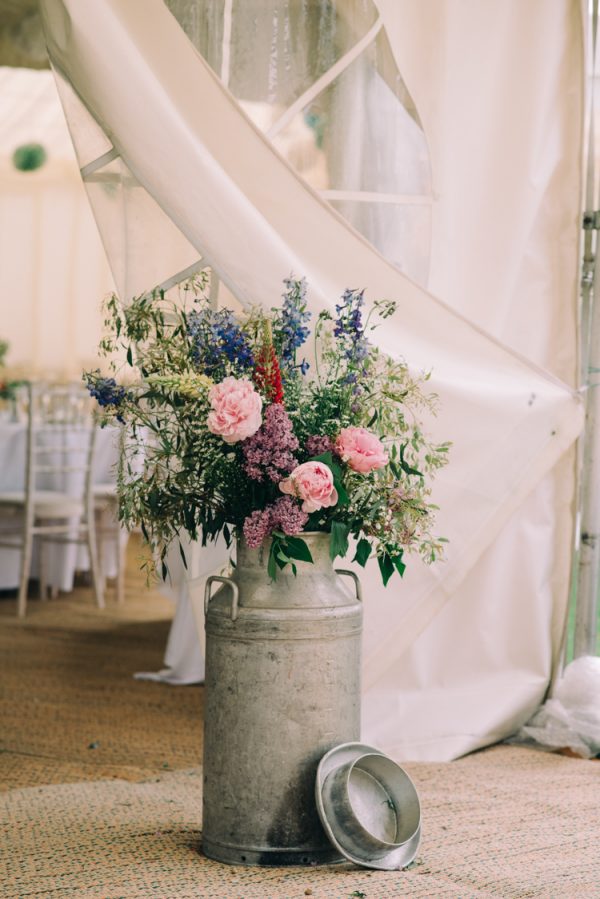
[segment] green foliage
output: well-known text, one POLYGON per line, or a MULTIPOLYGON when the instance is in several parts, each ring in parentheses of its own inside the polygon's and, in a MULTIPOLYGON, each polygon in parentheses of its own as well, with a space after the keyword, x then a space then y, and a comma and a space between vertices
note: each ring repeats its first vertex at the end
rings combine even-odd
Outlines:
POLYGON ((289 536, 275 530, 272 534, 267 568, 270 578, 276 581, 278 569, 283 569, 289 563, 294 574, 296 574, 297 568, 294 561, 313 562, 309 547, 303 539, 299 537, 289 536))
POLYGON ((363 567, 365 566, 371 554, 372 548, 370 542, 364 538, 360 538, 357 543, 355 556, 354 556, 353 560, 363 567))
POLYGON ((333 519, 331 523, 330 550, 330 556, 333 561, 338 556, 344 557, 348 549, 349 543, 348 539, 350 531, 350 527, 349 523, 340 521, 333 519))

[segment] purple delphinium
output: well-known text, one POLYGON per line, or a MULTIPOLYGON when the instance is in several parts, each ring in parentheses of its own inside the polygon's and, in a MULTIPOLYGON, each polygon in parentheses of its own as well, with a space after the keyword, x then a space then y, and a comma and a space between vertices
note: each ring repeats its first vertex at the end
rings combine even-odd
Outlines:
POLYGON ((306 308, 306 279, 296 280, 290 278, 284 280, 286 291, 283 296, 283 303, 280 311, 276 311, 274 318, 274 323, 279 334, 279 350, 282 372, 284 376, 298 370, 305 375, 309 367, 308 362, 304 359, 297 365, 296 360, 296 350, 304 344, 311 332, 305 323, 311 319, 311 314, 306 308))
POLYGON ((364 303, 364 290, 356 290, 346 289, 342 296, 342 303, 336 306, 337 317, 335 321, 334 336, 342 343, 348 367, 344 380, 345 383, 352 386, 352 393, 357 397, 362 391, 358 377, 365 378, 368 373, 364 363, 369 353, 369 343, 365 335, 364 325, 362 319, 362 307, 364 303))
MULTIPOLYGON (((85 375, 87 388, 91 396, 97 400, 98 404, 102 407, 112 406, 119 410, 127 398, 128 394, 125 388, 117 384, 114 378, 100 377, 98 373, 85 375)), ((124 418, 120 412, 115 416, 119 422, 124 423, 124 418)))
POLYGON ((328 436, 322 435, 310 435, 306 441, 306 450, 309 456, 318 456, 330 451, 334 451, 334 443, 328 436))
POLYGON ((255 365, 251 347, 244 332, 236 322, 233 313, 226 309, 220 310, 202 309, 188 314, 187 323, 188 334, 192 344, 192 357, 195 365, 208 375, 227 375, 227 362, 242 370, 246 370, 255 365))
POLYGON ((264 413, 263 423, 256 433, 241 443, 245 459, 244 468, 248 476, 258 481, 269 479, 276 483, 295 468, 298 463, 293 453, 299 448, 299 443, 293 432, 292 423, 284 407, 276 403, 267 407, 264 413))
POLYGON ((336 305, 337 317, 335 321, 334 332, 335 337, 344 341, 345 345, 345 355, 349 362, 357 365, 368 356, 369 344, 365 334, 362 318, 362 307, 364 303, 364 290, 356 290, 346 289, 342 296, 343 303, 336 305))

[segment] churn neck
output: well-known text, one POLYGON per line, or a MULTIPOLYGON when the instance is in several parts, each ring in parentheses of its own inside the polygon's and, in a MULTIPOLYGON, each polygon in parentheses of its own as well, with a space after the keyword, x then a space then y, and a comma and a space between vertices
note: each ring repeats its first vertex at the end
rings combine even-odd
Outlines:
MULTIPOLYGON (((333 566, 329 555, 330 533, 313 531, 300 533, 297 536, 305 541, 310 551, 313 561, 312 563, 295 561, 299 573, 331 572, 333 566)), ((244 538, 238 538, 237 547, 236 566, 241 569, 250 569, 267 571, 267 567, 271 545, 271 539, 267 537, 259 548, 249 548, 244 538)))

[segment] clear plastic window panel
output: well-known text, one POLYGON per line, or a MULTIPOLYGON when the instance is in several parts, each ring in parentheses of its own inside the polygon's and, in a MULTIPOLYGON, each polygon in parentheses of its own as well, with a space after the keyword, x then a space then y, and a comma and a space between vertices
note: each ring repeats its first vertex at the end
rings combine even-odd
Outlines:
POLYGON ((227 86, 258 127, 267 130, 288 107, 303 94, 363 37, 378 18, 373 0, 348 0, 336 3, 331 0, 197 0, 164 0, 202 55, 227 86))
POLYGON ((355 229, 365 236, 386 259, 415 282, 421 284, 427 284, 429 269, 432 207, 427 203, 416 205, 405 204, 340 201, 331 201, 331 203, 355 229))
POLYGON ((119 295, 127 299, 153 289, 199 262, 199 254, 136 179, 122 160, 118 158, 86 177, 86 186, 97 220, 107 224, 101 232, 119 295), (160 253, 155 252, 160 246, 160 253))
POLYGON ((292 122, 274 138, 274 144, 315 188, 351 192, 359 191, 397 195, 430 195, 431 183, 428 147, 415 107, 396 67, 386 35, 381 32, 374 42, 328 86, 302 109, 292 122), (305 153, 322 155, 322 165, 307 165, 297 146, 302 134, 306 139, 311 132, 313 147, 305 153))
POLYGON ((178 22, 192 43, 220 78, 222 72, 224 12, 225 0, 164 0, 167 6, 178 22))
POLYGON ((385 30, 381 28, 371 42, 330 81, 326 74, 365 37, 378 20, 377 8, 371 0, 165 0, 193 43, 236 98, 245 112, 263 132, 271 133, 273 145, 310 186, 323 194, 388 260, 420 283, 427 283, 431 220, 431 173, 427 143, 415 105, 397 67, 385 30), (282 118, 295 102, 299 111, 288 121, 282 118), (325 82, 319 90, 318 79, 325 82))
POLYGON ((69 82, 68 83, 58 70, 54 69, 56 84, 67 122, 80 168, 83 168, 113 149, 111 142, 82 102, 69 82))

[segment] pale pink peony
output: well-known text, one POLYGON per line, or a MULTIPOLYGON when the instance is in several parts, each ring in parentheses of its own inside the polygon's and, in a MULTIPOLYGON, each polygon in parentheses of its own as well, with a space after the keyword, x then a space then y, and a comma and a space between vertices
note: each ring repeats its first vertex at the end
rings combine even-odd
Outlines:
POLYGON ((213 433, 222 437, 226 443, 232 444, 250 437, 258 430, 262 422, 261 412, 262 408, 262 400, 251 382, 246 378, 239 379, 229 376, 211 388, 208 395, 212 408, 207 418, 208 429, 213 433))
POLYGON ((336 452, 349 466, 353 470, 362 474, 384 467, 388 461, 388 456, 380 440, 376 435, 364 428, 358 427, 349 427, 342 430, 338 436, 335 445, 336 452))
POLYGON ((279 482, 279 488, 283 493, 292 495, 303 501, 302 508, 305 512, 312 513, 322 508, 334 506, 338 503, 338 495, 334 486, 332 470, 326 465, 318 461, 309 461, 294 468, 289 477, 279 482))

